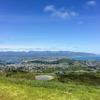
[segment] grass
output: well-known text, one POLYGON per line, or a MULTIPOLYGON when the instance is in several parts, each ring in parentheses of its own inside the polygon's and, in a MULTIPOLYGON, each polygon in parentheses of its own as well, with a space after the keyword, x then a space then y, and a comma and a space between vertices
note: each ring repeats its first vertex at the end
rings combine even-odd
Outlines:
POLYGON ((67 82, 73 82, 78 84, 91 85, 100 85, 100 73, 90 72, 69 72, 71 73, 66 73, 63 75, 59 75, 59 81, 66 83, 67 82))
POLYGON ((10 77, 0 76, 0 100, 100 100, 100 85, 83 85, 79 84, 77 85, 76 83, 72 82, 67 83, 63 83, 56 81, 43 81, 29 80, 26 78, 21 78, 22 76, 19 78, 14 77, 10 77))

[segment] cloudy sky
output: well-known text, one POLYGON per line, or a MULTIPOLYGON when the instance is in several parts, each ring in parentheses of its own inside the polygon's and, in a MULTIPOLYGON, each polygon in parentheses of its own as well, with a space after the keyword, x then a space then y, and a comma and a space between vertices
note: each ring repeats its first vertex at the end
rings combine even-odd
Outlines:
POLYGON ((0 50, 67 50, 84 52, 88 52, 99 53, 100 55, 100 27, 100 0, 0 0, 0 50))

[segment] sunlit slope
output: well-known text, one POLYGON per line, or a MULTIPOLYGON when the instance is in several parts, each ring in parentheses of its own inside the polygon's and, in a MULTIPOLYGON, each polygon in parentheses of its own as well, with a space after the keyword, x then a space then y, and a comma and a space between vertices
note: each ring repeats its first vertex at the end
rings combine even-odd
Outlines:
POLYGON ((99 100, 100 98, 100 86, 92 86, 80 85, 76 85, 73 83, 64 84, 59 82, 40 81, 36 81, 26 80, 10 78, 0 77, 0 100, 99 100))

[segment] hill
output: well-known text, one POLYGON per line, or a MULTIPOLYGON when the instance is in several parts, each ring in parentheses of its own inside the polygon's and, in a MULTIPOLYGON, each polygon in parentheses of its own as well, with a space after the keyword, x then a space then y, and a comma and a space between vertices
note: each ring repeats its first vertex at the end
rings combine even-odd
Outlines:
MULTIPOLYGON (((25 73, 23 77, 19 77, 18 73, 17 75, 16 73, 16 77, 10 77, 0 76, 0 100, 56 100, 54 99, 61 100, 99 100, 100 96, 100 85, 98 84, 92 85, 94 84, 94 81, 91 81, 93 84, 84 84, 85 80, 81 82, 83 84, 77 83, 72 79, 70 80, 67 80, 66 83, 62 83, 58 81, 54 80, 55 81, 39 81, 27 79, 26 80, 25 76, 27 77, 27 73, 26 75, 25 73), (72 80, 73 80, 73 82, 71 81, 72 80)), ((89 81, 90 79, 88 78, 87 80, 89 81)), ((98 78, 100 77, 99 75, 98 78)))
POLYGON ((40 58, 45 59, 49 59, 64 58, 70 58, 80 60, 100 60, 100 56, 95 54, 90 53, 78 52, 64 51, 35 51, 23 52, 19 52, 9 51, 7 52, 0 52, 0 62, 3 63, 1 62, 14 63, 18 63, 22 61, 24 59, 28 60, 33 59, 39 58, 38 59, 40 58))

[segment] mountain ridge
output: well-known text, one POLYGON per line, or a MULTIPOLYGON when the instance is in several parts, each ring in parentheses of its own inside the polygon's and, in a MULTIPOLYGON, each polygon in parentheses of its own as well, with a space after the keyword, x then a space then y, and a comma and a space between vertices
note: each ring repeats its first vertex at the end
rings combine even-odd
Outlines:
POLYGON ((24 51, 0 51, 0 55, 12 55, 21 54, 24 55, 22 54, 28 55, 30 55, 37 56, 35 55, 40 56, 97 56, 97 54, 93 53, 84 52, 80 52, 68 51, 26 51, 28 52, 24 51))

